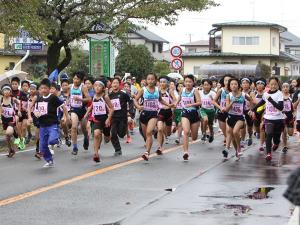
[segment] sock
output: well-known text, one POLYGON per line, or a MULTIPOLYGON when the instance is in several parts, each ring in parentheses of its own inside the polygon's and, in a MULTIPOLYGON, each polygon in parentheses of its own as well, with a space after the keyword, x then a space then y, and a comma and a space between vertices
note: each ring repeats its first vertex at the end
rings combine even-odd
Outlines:
POLYGON ((79 148, 77 146, 77 144, 73 144, 73 149, 75 148, 79 148))

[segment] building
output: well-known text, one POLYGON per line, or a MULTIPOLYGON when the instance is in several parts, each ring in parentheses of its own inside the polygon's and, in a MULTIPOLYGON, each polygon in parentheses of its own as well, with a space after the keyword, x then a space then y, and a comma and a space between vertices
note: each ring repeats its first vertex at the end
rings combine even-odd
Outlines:
POLYGON ((207 40, 200 40, 198 41, 192 42, 180 45, 184 48, 184 50, 185 52, 190 53, 194 53, 206 51, 209 51, 209 41, 207 40))
POLYGON ((282 47, 284 43, 281 37, 282 33, 287 31, 287 28, 277 24, 253 21, 240 21, 236 22, 218 23, 212 25, 213 29, 209 33, 209 48, 205 51, 200 51, 194 50, 188 46, 191 51, 185 51, 183 56, 184 64, 184 74, 190 74, 199 75, 200 66, 208 64, 238 64, 255 65, 259 63, 262 63, 270 66, 274 75, 291 75, 292 71, 291 68, 295 65, 300 66, 300 58, 285 51, 282 47))
MULTIPOLYGON (((15 64, 22 58, 22 56, 13 52, 8 50, 6 47, 7 47, 5 35, 0 33, 0 74, 2 74, 6 71, 14 68, 15 64)), ((20 69, 22 68, 17 68, 20 69)))
POLYGON ((164 48, 164 44, 168 44, 169 42, 156 34, 148 30, 148 29, 141 28, 139 29, 133 30, 127 34, 127 40, 129 44, 136 45, 145 45, 151 53, 153 57, 157 60, 164 60, 165 58, 163 51, 164 48))

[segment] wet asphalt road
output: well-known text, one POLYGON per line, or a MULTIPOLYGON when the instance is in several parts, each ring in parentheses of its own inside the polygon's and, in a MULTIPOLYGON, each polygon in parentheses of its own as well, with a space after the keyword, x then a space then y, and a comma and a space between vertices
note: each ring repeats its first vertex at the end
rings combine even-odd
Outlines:
POLYGON ((191 158, 189 162, 183 162, 181 148, 171 144, 165 146, 172 148, 170 152, 160 157, 152 157, 149 163, 137 160, 129 161, 136 158, 144 152, 142 139, 137 133, 132 144, 122 144, 124 155, 120 157, 114 157, 111 144, 102 145, 102 163, 96 166, 92 160, 92 151, 85 152, 81 151, 77 158, 72 157, 69 150, 65 149, 56 151, 55 156, 56 167, 51 169, 41 168, 44 163, 33 159, 33 152, 20 153, 12 160, 0 156, 0 203, 9 198, 11 203, 0 207, 0 225, 43 225, 49 224, 64 225, 73 224, 78 225, 125 224, 135 225, 146 224, 185 224, 210 225, 219 224, 226 225, 249 224, 279 225, 287 224, 290 216, 291 205, 283 198, 282 194, 286 187, 286 180, 291 171, 295 169, 300 160, 295 139, 290 140, 292 147, 287 155, 275 152, 273 163, 267 166, 263 157, 257 150, 255 145, 247 149, 243 157, 238 161, 232 158, 226 162, 222 161, 221 153, 223 137, 217 137, 213 144, 203 144, 199 142, 191 145, 191 158), (269 193, 269 198, 260 200, 253 200, 248 197, 260 187, 271 187, 276 188, 269 193), (24 193, 33 194, 29 197, 22 200, 19 196, 24 193), (129 163, 119 165, 119 163, 128 161, 129 163), (69 180, 80 175, 76 180, 69 180), (40 192, 36 193, 37 188, 40 192))

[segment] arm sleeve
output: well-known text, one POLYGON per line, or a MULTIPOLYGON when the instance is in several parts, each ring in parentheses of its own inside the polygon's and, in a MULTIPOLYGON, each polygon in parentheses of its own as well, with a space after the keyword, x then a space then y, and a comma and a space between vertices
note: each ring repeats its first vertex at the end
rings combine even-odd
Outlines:
POLYGON ((299 90, 295 92, 293 96, 292 102, 294 103, 298 100, 298 96, 300 92, 299 90))
POLYGON ((283 110, 284 105, 283 104, 283 100, 281 101, 275 102, 270 96, 268 100, 276 109, 277 109, 281 111, 283 110))

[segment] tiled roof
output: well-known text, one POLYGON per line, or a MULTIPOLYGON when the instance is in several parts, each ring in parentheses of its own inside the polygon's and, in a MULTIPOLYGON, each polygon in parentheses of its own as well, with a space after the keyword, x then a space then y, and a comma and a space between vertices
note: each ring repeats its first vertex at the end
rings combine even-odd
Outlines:
POLYGON ((281 37, 282 37, 288 40, 286 43, 286 46, 299 46, 300 48, 300 38, 292 33, 287 31, 282 33, 281 32, 281 37))
POLYGON ((265 22, 253 21, 233 21, 235 22, 231 22, 217 23, 212 25, 213 27, 220 28, 224 27, 239 26, 243 26, 260 27, 271 27, 280 30, 280 32, 288 31, 286 30, 288 29, 278 24, 265 22))
POLYGON ((180 45, 183 46, 209 46, 209 40, 200 40, 198 41, 192 42, 180 45))

